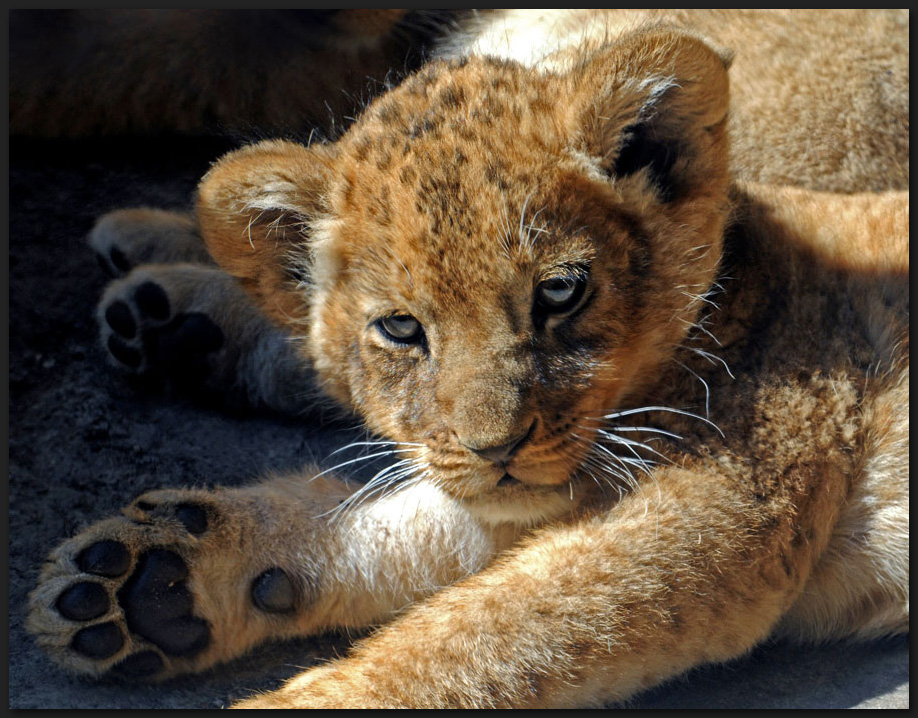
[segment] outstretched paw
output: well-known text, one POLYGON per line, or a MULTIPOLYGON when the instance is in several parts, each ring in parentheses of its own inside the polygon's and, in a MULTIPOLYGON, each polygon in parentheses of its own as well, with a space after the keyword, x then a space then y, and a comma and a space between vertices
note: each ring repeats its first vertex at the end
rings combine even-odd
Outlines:
POLYGON ((193 218, 190 214, 150 208, 133 208, 114 211, 100 217, 89 234, 87 240, 103 270, 111 277, 122 277, 138 265, 152 263, 180 263, 184 262, 212 264, 212 261, 198 232, 193 218))
POLYGON ((223 506, 204 491, 159 491, 139 497, 121 516, 97 523, 56 549, 45 564, 37 587, 31 594, 28 627, 40 644, 63 666, 78 673, 136 679, 155 679, 198 670, 238 655, 266 637, 283 635, 296 628, 296 614, 313 600, 309 582, 278 565, 253 563, 258 552, 246 545, 245 517, 226 516, 238 510, 231 502, 223 506))

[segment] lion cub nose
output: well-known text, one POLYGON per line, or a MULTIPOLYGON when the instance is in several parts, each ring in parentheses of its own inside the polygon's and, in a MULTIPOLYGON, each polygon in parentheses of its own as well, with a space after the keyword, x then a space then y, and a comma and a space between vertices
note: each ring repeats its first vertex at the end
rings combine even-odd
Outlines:
POLYGON ((506 442, 499 445, 479 446, 472 442, 462 442, 464 446, 477 455, 496 464, 505 464, 530 436, 534 426, 534 422, 526 430, 506 442))

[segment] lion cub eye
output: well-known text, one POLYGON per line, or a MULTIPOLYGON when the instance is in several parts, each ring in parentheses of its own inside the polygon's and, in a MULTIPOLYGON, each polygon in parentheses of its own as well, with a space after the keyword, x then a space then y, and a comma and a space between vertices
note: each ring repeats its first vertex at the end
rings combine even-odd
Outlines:
POLYGON ((377 328, 386 339, 399 344, 416 344, 421 342, 424 336, 423 328, 418 320, 411 315, 404 314, 391 316, 380 319, 375 322, 377 328))
POLYGON ((586 281, 584 277, 572 274, 548 279, 539 283, 536 289, 536 307, 544 313, 561 314, 572 311, 580 301, 586 287, 586 281))

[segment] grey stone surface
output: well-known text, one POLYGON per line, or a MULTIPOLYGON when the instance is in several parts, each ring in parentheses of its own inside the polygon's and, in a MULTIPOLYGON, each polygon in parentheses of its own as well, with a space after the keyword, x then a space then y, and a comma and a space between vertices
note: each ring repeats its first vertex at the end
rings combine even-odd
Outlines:
MULTIPOLYGON (((44 555, 87 523, 109 516, 139 492, 164 486, 241 484, 267 469, 291 468, 322 457, 343 441, 344 429, 262 416, 234 416, 134 388, 105 366, 91 314, 106 281, 83 241, 95 217, 106 210, 143 203, 172 208, 186 204, 196 181, 224 147, 213 143, 171 142, 39 143, 11 141, 10 201, 9 546, 9 704, 11 708, 219 708, 254 691, 267 689, 321 658, 347 651, 346 636, 328 636, 263 647, 244 659, 204 674, 150 686, 87 681, 65 675, 40 652, 23 628, 27 596, 44 555)), ((799 708, 908 707, 908 637, 866 644, 799 647, 786 644, 767 645, 728 665, 704 668, 641 696, 629 705, 644 708, 799 708)))

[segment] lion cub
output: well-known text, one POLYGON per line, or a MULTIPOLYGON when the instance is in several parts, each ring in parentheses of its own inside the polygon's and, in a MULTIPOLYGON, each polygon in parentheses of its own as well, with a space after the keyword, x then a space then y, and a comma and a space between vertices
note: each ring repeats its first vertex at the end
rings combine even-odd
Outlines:
MULTIPOLYGON (((728 57, 690 32, 656 24, 624 31, 613 12, 592 40, 593 14, 563 43, 566 15, 551 26, 549 50, 524 62, 486 52, 487 27, 457 41, 478 50, 431 64, 370 105, 338 143, 310 147, 269 140, 221 158, 200 183, 196 228, 173 216, 154 220, 190 245, 198 231, 219 268, 185 264, 142 265, 111 284, 99 312, 112 359, 133 372, 161 371, 176 381, 189 365, 198 384, 284 409, 310 380, 382 438, 374 447, 394 463, 361 487, 309 469, 240 489, 159 491, 137 498, 120 517, 97 523, 52 552, 32 597, 31 629, 60 664, 79 673, 156 678, 198 670, 238 655, 263 640, 391 620, 341 659, 307 671, 276 692, 246 700, 245 706, 583 707, 624 698, 694 666, 736 657, 773 633, 812 638, 869 637, 908 630, 908 193, 838 195, 741 183, 734 176, 762 178, 779 149, 763 148, 756 165, 730 167, 728 57), (147 350, 155 333, 188 359, 163 368, 147 350), (240 285, 273 324, 245 304, 240 285)), ((125 214, 103 220, 91 240, 100 252, 128 257, 148 242, 125 214)), ((810 156, 825 185, 884 186, 876 167, 810 156)), ((905 143, 898 176, 907 178, 907 118, 903 136, 886 137, 889 154, 905 143)), ((816 125, 812 146, 827 147, 834 130, 816 125)), ((739 145, 751 153, 750 134, 739 125, 739 145)))

